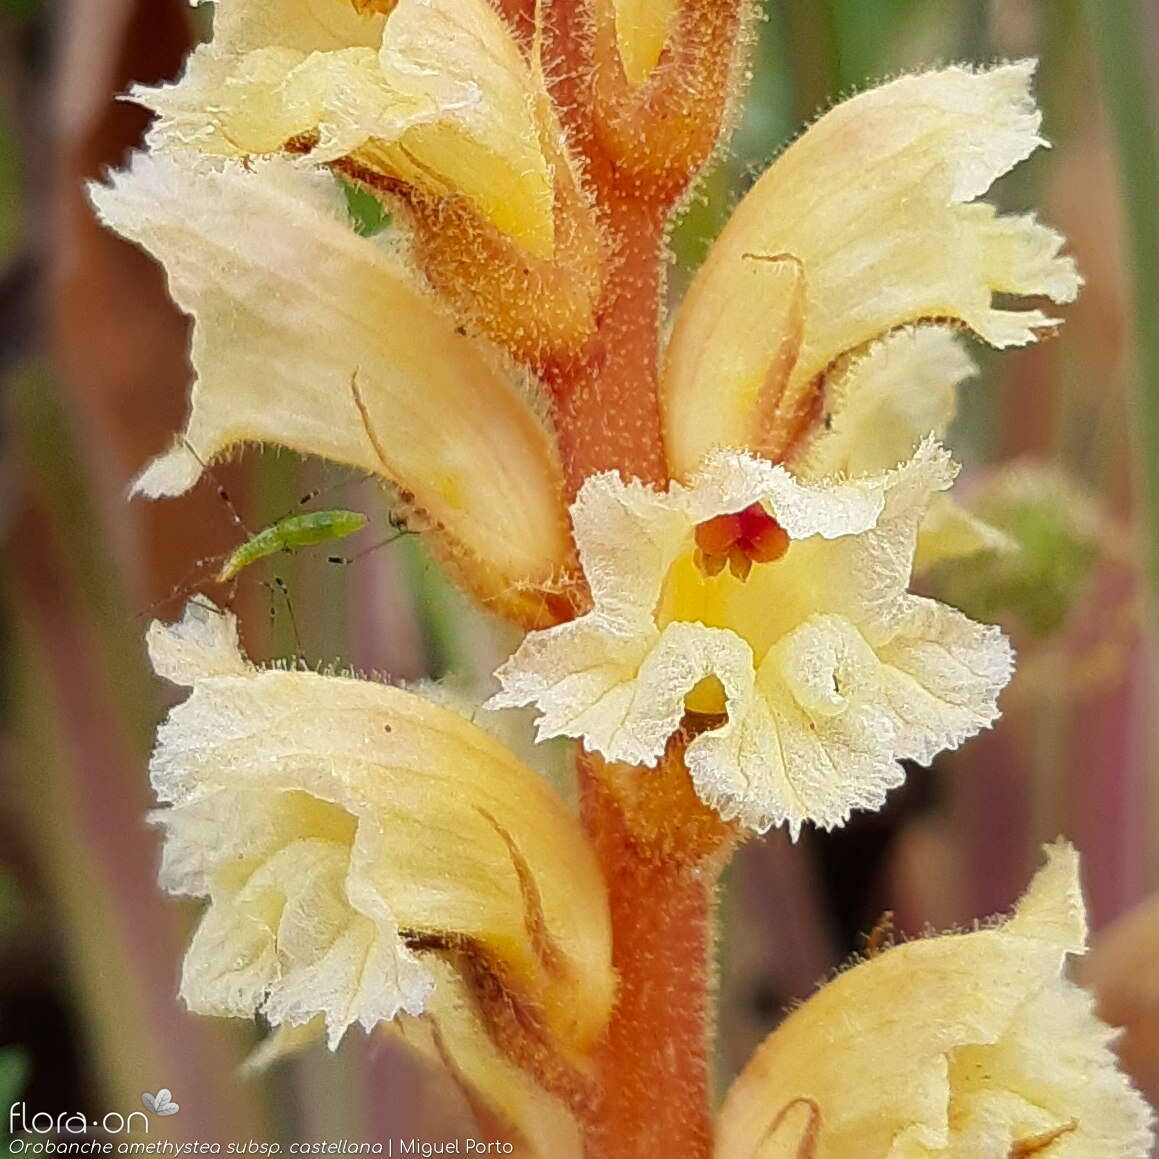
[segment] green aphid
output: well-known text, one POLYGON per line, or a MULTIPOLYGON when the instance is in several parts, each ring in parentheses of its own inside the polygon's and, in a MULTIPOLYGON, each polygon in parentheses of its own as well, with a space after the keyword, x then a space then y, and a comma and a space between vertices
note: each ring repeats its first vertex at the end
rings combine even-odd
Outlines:
POLYGON ((249 565, 282 551, 290 552, 305 547, 346 538, 367 526, 368 518, 363 513, 342 509, 328 509, 308 512, 286 516, 251 535, 229 554, 217 575, 216 582, 227 582, 249 565))

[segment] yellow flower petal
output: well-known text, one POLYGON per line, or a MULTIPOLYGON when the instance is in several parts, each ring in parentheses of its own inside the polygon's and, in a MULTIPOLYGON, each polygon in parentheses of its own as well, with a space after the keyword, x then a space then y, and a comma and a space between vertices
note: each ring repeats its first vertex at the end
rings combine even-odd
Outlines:
POLYGON ((156 149, 189 148, 217 156, 246 157, 292 149, 321 164, 349 156, 357 166, 404 181, 434 195, 461 194, 498 228, 538 256, 550 256, 554 243, 552 166, 539 134, 560 131, 542 112, 544 88, 500 16, 483 0, 402 0, 388 17, 360 16, 343 0, 329 0, 342 15, 319 14, 317 2, 290 4, 285 23, 233 11, 214 41, 192 53, 184 77, 174 85, 133 90, 134 98, 159 114, 148 140, 156 149))
MULTIPOLYGON (((104 221, 161 258, 176 302, 194 317, 192 360, 197 373, 185 439, 204 462, 243 442, 271 442, 377 473, 403 489, 429 518, 467 585, 500 609, 528 623, 544 620, 540 588, 551 588, 568 568, 571 550, 561 471, 548 430, 498 359, 458 332, 431 299, 417 291, 405 267, 383 245, 357 235, 343 219, 332 177, 295 170, 288 162, 272 160, 253 173, 231 166, 219 172, 195 172, 172 158, 138 155, 132 170, 91 191, 104 221)), ((202 466, 181 442, 146 468, 135 488, 150 497, 180 494, 196 482, 202 466)))
POLYGON ((271 1024, 296 1026, 322 1015, 332 1047, 355 1022, 368 1029, 403 1012, 419 1014, 427 1004, 433 981, 421 951, 460 955, 475 982, 484 975, 564 1054, 582 1055, 601 1032, 613 999, 609 924, 603 880, 580 828, 540 777, 469 721, 397 687, 305 671, 252 668, 241 658, 233 615, 193 601, 179 627, 152 626, 149 649, 166 677, 193 689, 160 729, 150 772, 167 834, 160 880, 169 891, 211 899, 186 957, 181 994, 196 1012, 238 1016, 262 1012, 271 1024))
POLYGON ((716 1159, 1009 1159, 1036 1140, 1054 1140, 1041 1154, 1062 1159, 1145 1159, 1151 1147, 1150 1111, 1117 1068, 1108 1045, 1114 1033, 1093 1015, 1091 998, 1063 977, 1066 955, 1082 951, 1085 925, 1074 850, 1063 843, 1047 850, 1048 861, 1007 923, 963 935, 943 935, 900 945, 850 969, 818 991, 765 1041, 730 1090, 719 1120, 716 1159))
POLYGON ((727 276, 708 280, 718 240, 680 307, 663 364, 660 390, 665 446, 671 473, 678 478, 689 478, 712 449, 750 449, 761 445, 764 431, 773 423, 786 381, 798 361, 805 330, 806 291, 804 266, 793 254, 743 254, 740 261, 728 264, 727 276))
MULTIPOLYGON (((283 151, 288 141, 309 139, 311 162, 324 163, 354 152, 373 137, 396 140, 409 128, 437 117, 443 111, 437 100, 395 90, 386 83, 376 50, 365 46, 311 53, 275 45, 256 49, 236 59, 220 57, 210 45, 199 48, 190 57, 181 81, 158 89, 135 88, 130 95, 159 116, 147 139, 156 151, 191 149, 215 157, 244 158, 283 151)), ((458 90, 441 98, 454 106, 471 100, 470 92, 458 90)))
POLYGON ((642 84, 655 69, 669 34, 676 10, 676 0, 612 0, 617 45, 628 81, 634 85, 642 84))
POLYGON ((550 257, 554 247, 554 184, 552 160, 566 161, 562 132, 553 118, 545 114, 548 102, 541 77, 526 60, 506 24, 486 0, 403 0, 389 19, 383 46, 383 69, 392 88, 434 98, 446 111, 438 119, 408 131, 378 160, 372 145, 369 159, 431 193, 460 193, 470 199, 493 224, 539 257, 550 257), (456 100, 456 89, 470 93, 472 100, 456 100), (540 134, 551 134, 551 147, 546 149, 540 134))
POLYGON ((385 16, 358 10, 354 4, 339 0, 215 0, 213 12, 213 47, 220 54, 238 54, 273 45, 296 49, 305 53, 357 46, 377 48, 382 39, 385 16))
POLYGON ((588 479, 573 508, 573 527, 595 607, 578 620, 531 634, 497 674, 503 690, 491 701, 495 706, 536 705, 541 736, 572 735, 611 760, 654 765, 686 711, 725 715, 724 723, 702 730, 688 746, 685 758, 699 796, 724 816, 759 830, 786 822, 795 836, 805 820, 828 828, 843 823, 853 809, 877 808, 902 777, 900 759, 928 761, 994 721, 997 695, 1009 678, 1012 656, 1002 633, 906 591, 918 527, 932 495, 949 486, 954 470, 943 450, 926 441, 912 460, 893 472, 841 483, 803 484, 782 467, 731 452, 713 454, 687 488, 676 483, 663 495, 610 474, 588 479), (704 572, 695 555, 695 528, 716 516, 743 510, 761 503, 790 537, 790 548, 777 562, 755 563, 746 579, 704 572))
POLYGON ((807 423, 826 374, 836 361, 904 325, 924 320, 954 319, 998 347, 1028 343, 1055 321, 1037 310, 998 309, 993 294, 1044 295, 1062 303, 1073 299, 1081 282, 1071 260, 1058 255, 1063 239, 1028 216, 999 217, 989 205, 973 202, 1000 176, 1040 146, 1040 119, 1029 90, 1033 62, 1021 62, 977 73, 958 67, 897 80, 842 103, 817 122, 777 160, 744 199, 712 249, 680 309, 666 359, 663 394, 668 452, 674 474, 688 476, 713 446, 750 447, 779 457, 807 423))

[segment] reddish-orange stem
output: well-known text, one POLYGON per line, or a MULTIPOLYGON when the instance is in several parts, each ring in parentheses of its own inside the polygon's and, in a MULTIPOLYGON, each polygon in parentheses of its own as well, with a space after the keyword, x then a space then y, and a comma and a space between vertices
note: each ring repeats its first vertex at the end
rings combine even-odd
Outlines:
POLYGON ((554 360, 544 367, 544 375, 553 392, 558 433, 569 486, 573 493, 589 474, 618 468, 624 475, 663 486, 667 479, 662 447, 657 385, 658 334, 662 285, 665 208, 618 197, 605 209, 605 221, 610 237, 606 283, 597 310, 597 331, 578 355, 563 362, 554 360))
POLYGON ((612 27, 612 8, 598 0, 553 6, 548 50, 553 96, 575 152, 582 157, 605 243, 604 281, 596 309, 595 332, 577 353, 549 356, 535 367, 552 389, 562 455, 573 493, 587 475, 606 469, 661 485, 669 479, 662 446, 657 380, 658 347, 665 264, 665 233, 669 215, 707 161, 718 140, 736 82, 738 51, 748 0, 682 0, 674 30, 657 69, 643 86, 634 90, 624 75, 612 27))
MULTIPOLYGON (((676 31, 652 80, 636 93, 626 84, 608 28, 609 8, 589 1, 553 8, 554 96, 584 167, 604 238, 605 266, 593 333, 576 353, 550 355, 535 366, 551 389, 563 462, 572 493, 594 472, 613 470, 662 487, 668 482, 659 411, 658 358, 667 217, 714 147, 731 90, 745 0, 683 0, 676 31)), ((713 1145, 709 1093, 712 896, 720 850, 732 839, 731 831, 696 799, 682 761, 683 744, 677 739, 657 770, 614 768, 585 753, 578 760, 583 819, 603 868, 609 891, 618 993, 611 1021, 595 1058, 599 1092, 595 1111, 584 1116, 586 1159, 708 1159, 713 1145)))
POLYGON ((599 760, 583 754, 579 761, 583 817, 608 881, 612 918, 614 963, 620 982, 611 1024, 595 1058, 601 1085, 600 1102, 586 1126, 586 1159, 654 1159, 658 1156, 707 1159, 713 1146, 709 1103, 710 977, 710 955, 713 925, 712 902, 715 874, 711 861, 672 857, 664 842, 648 841, 633 833, 618 801, 601 780, 599 760))
MULTIPOLYGON (((608 884, 612 915, 614 964, 619 978, 617 1004, 595 1061, 601 1099, 585 1123, 587 1159, 649 1159, 666 1154, 705 1159, 711 1154, 708 1046, 711 1023, 709 973, 713 877, 699 857, 683 855, 697 844, 703 824, 683 765, 673 770, 677 785, 674 797, 663 796, 659 817, 648 817, 640 802, 610 793, 597 774, 602 762, 585 754, 579 759, 584 824, 595 846, 608 884)), ((545 368, 554 397, 564 463, 573 493, 592 472, 611 469, 663 487, 667 478, 661 440, 657 384, 657 365, 665 210, 660 206, 613 196, 604 201, 605 220, 611 232, 610 265, 595 335, 577 359, 545 368)), ((713 847, 720 841, 714 816, 704 839, 713 847)), ((633 779, 650 776, 651 770, 629 770, 633 779)))

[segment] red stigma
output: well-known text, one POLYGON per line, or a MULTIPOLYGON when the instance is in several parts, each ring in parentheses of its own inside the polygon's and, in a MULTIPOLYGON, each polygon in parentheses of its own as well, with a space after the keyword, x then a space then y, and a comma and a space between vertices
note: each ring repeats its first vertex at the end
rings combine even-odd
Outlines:
POLYGON ((694 531, 697 548, 697 563, 708 576, 718 575, 727 564, 738 579, 746 579, 753 563, 775 562, 784 556, 791 542, 788 534, 760 503, 755 503, 739 512, 717 516, 698 525, 694 531))

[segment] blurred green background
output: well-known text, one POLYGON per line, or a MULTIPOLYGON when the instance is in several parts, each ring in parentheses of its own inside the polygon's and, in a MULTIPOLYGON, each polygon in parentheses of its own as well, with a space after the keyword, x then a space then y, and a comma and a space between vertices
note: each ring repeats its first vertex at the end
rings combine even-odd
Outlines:
MULTIPOLYGON (((722 907, 720 1076, 728 1078, 789 1005, 856 949, 887 907, 901 933, 965 923, 1009 906, 1037 861, 1038 844, 1065 832, 1083 851, 1097 947, 1087 971, 1109 1018, 1129 1023, 1124 1057, 1153 1100, 1159 1092, 1159 914, 1147 900, 1159 884, 1159 771, 1155 703, 1155 597, 1159 566, 1159 115, 1159 7, 1132 0, 768 0, 738 132, 673 234, 675 296, 738 196, 789 139, 834 101, 880 78, 949 61, 1039 56, 1039 95, 1052 143, 998 186, 1004 208, 1032 208, 1067 235, 1088 285, 1056 339, 999 356, 974 346, 981 374, 965 387, 951 445, 965 464, 964 494, 1025 545, 1017 567, 985 558, 922 583, 1009 628, 1021 659, 998 729, 912 778, 884 813, 792 846, 780 834, 748 847, 731 871, 722 907)), ((171 1139, 383 1138, 386 1132, 452 1136, 464 1108, 448 1084, 429 1078, 387 1041, 354 1038, 332 1059, 319 1050, 246 1081, 236 1071, 256 1032, 188 1017, 174 997, 182 944, 194 913, 158 894, 145 768, 153 730, 170 697, 145 667, 140 637, 150 616, 175 614, 194 563, 236 544, 239 533, 212 487, 154 506, 124 501, 128 481, 181 423, 187 382, 186 331, 149 259, 95 226, 81 184, 124 159, 146 125, 142 112, 114 98, 131 83, 172 77, 199 26, 178 0, 4 0, 0 8, 0 366, 2 374, 3 702, 0 797, 0 1114, 16 1096, 38 1110, 131 1111, 142 1091, 170 1087, 183 1111, 166 1125, 171 1139)), ((472 616, 411 539, 341 570, 309 555, 277 562, 238 592, 250 649, 257 656, 300 654, 405 678, 452 673, 478 681, 501 654, 503 635, 472 616), (282 579, 294 608, 268 589, 282 579)), ((272 454, 249 454, 220 473, 250 527, 284 513, 306 489, 326 485, 383 521, 377 492, 342 472, 272 454)))

